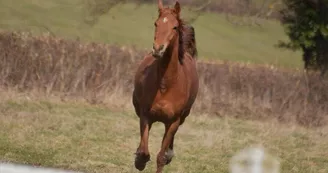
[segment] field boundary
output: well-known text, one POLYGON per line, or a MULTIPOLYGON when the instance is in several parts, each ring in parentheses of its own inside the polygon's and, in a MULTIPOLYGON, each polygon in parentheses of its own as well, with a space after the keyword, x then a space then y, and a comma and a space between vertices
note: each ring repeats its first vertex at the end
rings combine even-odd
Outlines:
MULTIPOLYGON (((36 91, 45 95, 60 94, 63 99, 69 97, 80 97, 93 104, 105 104, 121 106, 125 107, 131 103, 131 95, 133 88, 133 77, 138 64, 145 54, 150 52, 146 50, 137 50, 130 47, 123 47, 92 42, 84 43, 74 40, 68 40, 47 35, 35 36, 25 32, 0 32, 0 86, 7 88, 15 88, 21 91, 36 91)), ((322 79, 319 74, 307 73, 301 70, 282 70, 273 66, 264 66, 258 65, 226 62, 220 63, 206 63, 198 60, 197 68, 200 79, 200 90, 193 111, 216 116, 229 116, 247 119, 277 119, 283 122, 295 121, 303 125, 320 126, 328 123, 328 81, 322 79)))

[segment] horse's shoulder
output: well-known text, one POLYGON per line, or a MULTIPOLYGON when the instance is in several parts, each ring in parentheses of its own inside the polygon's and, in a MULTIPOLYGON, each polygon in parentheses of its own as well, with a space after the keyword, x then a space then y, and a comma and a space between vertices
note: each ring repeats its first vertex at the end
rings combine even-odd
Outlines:
POLYGON ((154 62, 154 58, 150 55, 152 54, 147 54, 139 61, 138 70, 139 71, 142 69, 147 68, 145 67, 152 63, 153 60, 154 62))
POLYGON ((145 71, 147 71, 147 68, 151 66, 155 60, 153 56, 150 54, 146 54, 148 55, 145 55, 139 64, 139 65, 136 72, 136 78, 140 78, 143 74, 144 76, 145 71))

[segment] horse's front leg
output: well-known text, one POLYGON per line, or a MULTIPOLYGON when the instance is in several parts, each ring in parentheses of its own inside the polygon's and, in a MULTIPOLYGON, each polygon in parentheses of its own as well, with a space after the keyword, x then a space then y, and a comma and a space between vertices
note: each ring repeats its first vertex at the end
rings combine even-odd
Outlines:
POLYGON ((178 119, 171 123, 167 124, 165 124, 165 132, 162 143, 161 149, 158 154, 157 157, 157 172, 155 173, 162 173, 163 167, 169 163, 174 155, 173 148, 174 137, 179 127, 180 123, 180 118, 178 118, 178 119))
POLYGON ((137 149, 135 160, 135 167, 140 171, 144 170, 147 162, 150 160, 150 156, 148 146, 149 131, 150 131, 152 124, 144 115, 140 116, 140 143, 138 148, 137 149))

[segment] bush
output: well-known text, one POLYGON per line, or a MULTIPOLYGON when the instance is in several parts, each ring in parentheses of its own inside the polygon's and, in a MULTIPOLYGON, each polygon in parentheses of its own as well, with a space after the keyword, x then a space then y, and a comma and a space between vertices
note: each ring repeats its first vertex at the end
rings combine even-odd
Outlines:
MULTIPOLYGON (((68 40, 46 35, 36 36, 23 32, 0 32, 0 87, 17 88, 26 92, 36 90, 40 93, 51 94, 58 94, 64 97, 81 97, 93 103, 102 103, 132 107, 131 98, 134 74, 138 64, 147 51, 95 43, 82 43, 77 40, 68 40)), ((233 116, 245 119, 264 119, 273 118, 282 121, 296 121, 305 125, 322 125, 327 123, 328 107, 328 82, 319 80, 318 75, 312 74, 306 75, 302 72, 279 69, 269 67, 231 63, 209 63, 198 61, 198 68, 200 79, 200 91, 193 110, 194 114, 205 114, 221 116, 233 116)))

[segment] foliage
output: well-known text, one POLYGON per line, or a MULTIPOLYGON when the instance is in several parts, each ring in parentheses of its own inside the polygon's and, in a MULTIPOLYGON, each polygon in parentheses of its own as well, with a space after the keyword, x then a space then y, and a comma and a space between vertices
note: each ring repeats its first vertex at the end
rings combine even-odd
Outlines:
POLYGON ((328 66, 328 58, 327 54, 328 42, 328 17, 327 13, 328 7, 328 0, 283 0, 285 8, 281 10, 282 17, 281 21, 289 38, 289 42, 284 42, 280 41, 279 46, 280 47, 286 48, 294 50, 301 49, 303 52, 303 56, 304 66, 307 70, 307 68, 320 69, 324 73, 328 66))

